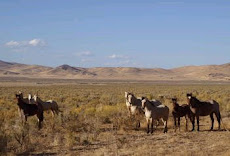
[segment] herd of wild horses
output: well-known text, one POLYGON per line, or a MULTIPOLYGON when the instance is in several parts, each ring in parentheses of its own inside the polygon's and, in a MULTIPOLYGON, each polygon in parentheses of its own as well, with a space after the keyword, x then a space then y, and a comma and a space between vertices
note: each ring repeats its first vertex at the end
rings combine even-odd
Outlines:
MULTIPOLYGON (((186 122, 186 131, 188 125, 187 121, 189 117, 193 127, 192 130, 193 132, 195 128, 195 117, 197 120, 197 131, 199 131, 199 116, 206 116, 210 115, 211 120, 212 122, 210 130, 213 130, 214 120, 213 114, 215 114, 219 125, 218 129, 220 129, 221 115, 220 116, 219 104, 214 100, 204 102, 199 100, 190 93, 187 93, 187 104, 179 105, 176 98, 172 98, 173 108, 172 113, 174 120, 175 132, 178 126, 180 130, 180 118, 185 116, 186 122)), ((147 133, 149 133, 149 126, 151 126, 151 133, 153 133, 153 122, 157 122, 161 119, 164 125, 164 133, 166 133, 168 129, 167 128, 167 124, 169 116, 169 108, 161 103, 160 101, 154 99, 150 101, 147 97, 136 98, 133 93, 125 92, 126 105, 129 112, 129 115, 134 117, 137 121, 137 128, 140 128, 140 123, 141 117, 145 116, 147 123, 147 133)), ((22 121, 27 121, 27 117, 36 115, 38 119, 38 128, 41 128, 44 117, 43 113, 47 110, 51 110, 52 114, 57 114, 62 111, 60 111, 56 102, 52 100, 44 101, 39 98, 37 94, 33 96, 29 94, 28 98, 23 97, 23 93, 19 92, 16 96, 18 107, 19 112, 22 119, 22 121)))
MULTIPOLYGON (((195 96, 192 95, 192 93, 188 93, 187 96, 187 102, 188 104, 179 105, 176 98, 172 98, 173 108, 172 113, 174 120, 174 124, 175 132, 178 126, 180 130, 180 119, 181 117, 185 117, 186 121, 186 131, 188 122, 187 124, 188 117, 192 123, 192 131, 194 131, 195 127, 195 117, 197 120, 197 131, 199 131, 199 117, 202 116, 207 116, 209 115, 211 119, 211 126, 210 130, 213 130, 214 120, 213 114, 214 116, 214 113, 216 117, 218 122, 218 128, 220 131, 221 117, 219 108, 219 104, 214 100, 206 101, 202 101, 198 100, 195 96)), ((156 100, 150 100, 145 97, 137 98, 132 93, 126 92, 125 91, 126 105, 130 115, 135 117, 137 120, 137 128, 140 127, 140 120, 143 115, 145 116, 147 123, 147 133, 149 133, 149 127, 151 124, 151 133, 153 133, 153 122, 158 122, 161 118, 164 124, 164 133, 168 132, 167 131, 167 123, 169 115, 169 108, 161 103, 160 101, 156 100)))

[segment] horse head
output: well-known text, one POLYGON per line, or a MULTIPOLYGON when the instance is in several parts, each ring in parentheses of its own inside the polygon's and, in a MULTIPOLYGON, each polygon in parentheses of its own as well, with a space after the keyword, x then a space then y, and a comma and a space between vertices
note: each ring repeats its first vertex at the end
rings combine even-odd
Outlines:
POLYGON ((177 98, 173 98, 171 99, 174 106, 177 104, 177 98))
POLYGON ((173 98, 171 99, 173 103, 177 103, 177 98, 173 98))
POLYGON ((141 100, 141 107, 143 110, 146 106, 146 104, 148 100, 146 97, 142 97, 141 100))
POLYGON ((187 99, 188 105, 189 105, 195 108, 196 107, 198 107, 198 103, 199 101, 196 97, 192 96, 192 93, 188 93, 187 95, 187 99))
POLYGON ((20 99, 20 94, 15 94, 16 98, 19 99, 20 99))
POLYGON ((28 95, 28 100, 30 101, 32 98, 32 94, 30 92, 28 95))
POLYGON ((38 97, 36 94, 33 96, 34 101, 37 102, 39 98, 38 97))
POLYGON ((129 92, 125 92, 125 98, 128 99, 128 96, 129 92))
POLYGON ((187 93, 187 102, 190 106, 192 98, 192 93, 187 93))
POLYGON ((22 99, 23 97, 23 93, 19 91, 19 92, 15 94, 16 98, 18 99, 22 99))
POLYGON ((131 105, 135 103, 134 99, 135 101, 135 97, 134 94, 128 92, 127 95, 127 100, 130 104, 131 105))

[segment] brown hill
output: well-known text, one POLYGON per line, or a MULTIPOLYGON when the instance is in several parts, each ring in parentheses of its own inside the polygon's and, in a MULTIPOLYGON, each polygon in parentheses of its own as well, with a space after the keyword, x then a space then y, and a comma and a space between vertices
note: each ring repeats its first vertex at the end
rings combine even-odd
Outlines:
POLYGON ((221 65, 215 65, 193 66, 187 66, 176 68, 171 69, 153 68, 144 68, 122 67, 107 67, 87 68, 73 67, 65 64, 55 68, 37 65, 30 65, 15 63, 0 61, 0 77, 18 77, 41 78, 74 79, 93 79, 128 80, 187 80, 193 80, 197 81, 201 80, 216 81, 230 81, 230 63, 225 64, 221 65))
POLYGON ((47 76, 62 76, 64 78, 88 78, 96 76, 97 75, 88 71, 84 68, 80 68, 74 67, 64 64, 64 65, 59 66, 55 68, 54 68, 47 72, 47 76))

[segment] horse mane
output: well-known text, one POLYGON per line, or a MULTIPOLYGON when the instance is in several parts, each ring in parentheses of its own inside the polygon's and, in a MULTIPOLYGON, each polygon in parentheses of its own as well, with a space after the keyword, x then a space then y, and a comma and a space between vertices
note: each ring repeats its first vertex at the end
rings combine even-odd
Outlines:
POLYGON ((142 97, 142 100, 146 100, 146 104, 148 104, 149 102, 150 106, 156 107, 148 98, 144 97, 142 97))
POLYGON ((194 98, 192 99, 199 103, 201 103, 201 101, 195 97, 191 97, 194 98))
POLYGON ((37 96, 37 102, 44 103, 45 103, 41 98, 37 96))
POLYGON ((191 102, 192 107, 200 107, 200 106, 202 103, 200 100, 195 97, 194 98, 192 95, 191 100, 194 100, 192 101, 191 102))

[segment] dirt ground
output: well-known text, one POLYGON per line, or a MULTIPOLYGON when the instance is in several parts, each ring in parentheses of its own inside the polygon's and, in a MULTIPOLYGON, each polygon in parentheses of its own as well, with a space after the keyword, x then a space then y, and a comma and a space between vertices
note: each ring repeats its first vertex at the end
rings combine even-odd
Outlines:
MULTIPOLYGON (((224 130, 222 125, 222 130, 218 131, 216 122, 214 131, 209 131, 210 125, 210 121, 209 117, 201 117, 200 124, 200 132, 194 131, 186 131, 184 125, 184 120, 182 119, 181 127, 180 131, 178 130, 175 132, 172 125, 172 119, 170 119, 169 125, 169 129, 167 134, 163 134, 163 126, 157 127, 153 134, 147 134, 145 130, 145 121, 142 122, 142 127, 138 130, 130 129, 112 130, 109 128, 113 125, 103 125, 108 128, 98 137, 101 139, 87 145, 83 145, 75 146, 69 149, 64 149, 59 146, 56 147, 52 146, 49 150, 41 152, 35 152, 32 154, 39 155, 84 155, 88 156, 95 155, 117 155, 121 156, 138 155, 136 156, 143 155, 186 155, 190 156, 197 155, 230 155, 230 132, 224 130)), ((228 125, 229 117, 223 117, 224 126, 229 130, 229 123, 228 125)), ((189 123, 189 129, 191 129, 191 123, 189 123)))

